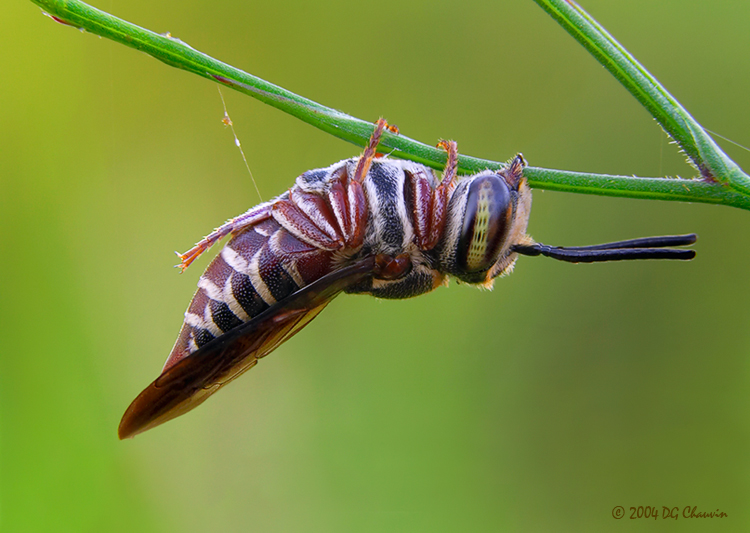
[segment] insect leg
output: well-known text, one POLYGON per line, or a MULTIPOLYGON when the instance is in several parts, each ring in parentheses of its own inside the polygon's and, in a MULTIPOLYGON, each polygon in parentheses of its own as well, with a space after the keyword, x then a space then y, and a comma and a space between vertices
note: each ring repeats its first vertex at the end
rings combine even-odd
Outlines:
POLYGON ((328 193, 328 200, 344 239, 347 248, 354 250, 359 248, 363 243, 365 234, 367 218, 367 204, 361 182, 350 179, 345 166, 335 175, 328 193))
POLYGON ((367 203, 361 181, 352 181, 348 183, 347 197, 349 205, 349 219, 351 222, 351 230, 347 234, 347 245, 351 248, 356 249, 362 246, 365 237, 368 213, 367 203))
POLYGON ((339 180, 340 185, 334 184, 329 195, 329 200, 339 219, 340 225, 344 233, 347 247, 353 249, 361 247, 365 236, 367 217, 367 204, 362 184, 376 155, 378 146, 383 130, 387 129, 391 132, 397 134, 399 130, 394 126, 389 126, 385 120, 380 118, 376 124, 367 146, 359 160, 353 178, 346 180, 348 176, 342 175, 339 180))
POLYGON ((196 259, 213 245, 227 235, 238 231, 244 228, 258 223, 270 217, 271 203, 265 203, 252 208, 245 213, 228 221, 224 224, 216 229, 197 243, 193 248, 181 254, 176 252, 181 261, 177 267, 183 271, 196 259))
POLYGON ((330 251, 342 249, 344 245, 342 236, 325 219, 325 213, 328 209, 323 198, 318 197, 317 201, 312 200, 315 195, 306 195, 293 191, 289 199, 279 199, 272 205, 272 216, 278 223, 293 235, 302 241, 321 249, 330 251), (300 204, 304 205, 306 203, 312 204, 317 208, 312 210, 301 208, 300 204), (315 221, 311 216, 315 216, 315 221))
POLYGON ((441 182, 439 187, 447 188, 450 191, 455 185, 455 179, 458 161, 457 144, 455 141, 449 141, 441 140, 436 147, 446 150, 448 155, 446 165, 441 182))
MULTIPOLYGON (((429 215, 427 218, 428 224, 427 230, 423 236, 419 236, 420 231, 418 230, 418 236, 420 248, 426 251, 435 247, 444 230, 448 203, 450 197, 450 193, 455 186, 458 156, 456 141, 441 141, 437 146, 447 151, 448 155, 445 170, 440 184, 432 193, 429 215)), ((421 197, 426 193, 421 185, 414 189, 416 206, 423 205, 426 201, 421 197)))
POLYGON ((412 263, 408 253, 404 253, 395 257, 384 254, 378 254, 375 258, 374 278, 382 280, 394 280, 402 278, 412 270, 412 263))
POLYGON ((430 230, 432 225, 433 209, 435 202, 435 197, 436 191, 422 172, 413 173, 407 169, 405 172, 408 182, 407 186, 410 194, 406 202, 406 206, 411 215, 412 227, 413 225, 417 246, 422 250, 430 250, 436 243, 430 242, 430 230))
POLYGON ((526 165, 526 162, 522 154, 519 153, 503 168, 498 173, 503 176, 508 184, 512 188, 517 189, 520 181, 522 178, 523 170, 526 165))
POLYGON ((372 161, 375 156, 377 147, 380 141, 383 129, 387 128, 390 130, 385 119, 380 118, 377 122, 373 133, 363 154, 360 158, 354 175, 353 180, 361 183, 369 170, 372 161))

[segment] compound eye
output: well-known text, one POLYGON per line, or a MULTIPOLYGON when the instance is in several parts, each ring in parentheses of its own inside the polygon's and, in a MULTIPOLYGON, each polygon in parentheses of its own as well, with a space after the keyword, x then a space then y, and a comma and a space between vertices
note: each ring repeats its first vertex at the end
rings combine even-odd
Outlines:
POLYGON ((461 234, 457 246, 457 264, 465 273, 487 272, 496 262, 511 225, 513 211, 509 189, 504 180, 498 175, 478 177, 470 185, 461 234))

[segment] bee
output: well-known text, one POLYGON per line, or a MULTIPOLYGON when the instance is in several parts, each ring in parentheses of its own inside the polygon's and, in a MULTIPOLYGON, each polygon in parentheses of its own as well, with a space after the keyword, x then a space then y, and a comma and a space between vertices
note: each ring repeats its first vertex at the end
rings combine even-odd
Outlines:
POLYGON ((533 195, 523 173, 525 162, 520 154, 499 170, 487 170, 459 179, 457 175, 457 144, 446 140, 437 145, 447 152, 447 163, 440 181, 430 168, 414 162, 375 157, 383 129, 398 132, 380 119, 362 155, 301 174, 289 191, 240 215, 213 231, 180 257, 182 270, 227 234, 233 237, 201 276, 178 337, 160 376, 131 403, 119 426, 119 438, 129 438, 192 410, 303 328, 339 293, 368 294, 379 298, 402 299, 424 294, 446 284, 450 275, 465 283, 491 288, 496 277, 510 273, 519 255, 541 255, 569 262, 593 262, 641 259, 693 259, 694 250, 667 248, 695 243, 697 235, 665 236, 578 247, 557 247, 536 243, 526 232, 533 195))

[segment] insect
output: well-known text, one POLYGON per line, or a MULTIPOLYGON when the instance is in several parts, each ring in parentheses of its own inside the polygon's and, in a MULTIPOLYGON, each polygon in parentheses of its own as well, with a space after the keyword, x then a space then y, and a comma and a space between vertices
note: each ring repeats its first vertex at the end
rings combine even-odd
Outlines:
POLYGON ((380 119, 362 156, 303 173, 289 191, 256 207, 222 225, 181 256, 183 270, 222 237, 233 236, 201 277, 178 338, 160 376, 131 403, 119 425, 119 438, 129 438, 192 410, 304 327, 340 292, 366 294, 382 298, 410 298, 447 284, 448 275, 464 282, 490 288, 495 278, 511 272, 518 255, 541 255, 569 262, 593 262, 639 259, 693 259, 694 250, 666 248, 694 244, 697 235, 665 236, 578 247, 555 247, 537 243, 526 234, 532 195, 523 173, 525 162, 520 154, 501 170, 486 170, 460 180, 457 176, 457 143, 442 141, 438 146, 447 151, 447 162, 441 181, 429 168, 417 163, 375 157, 381 134, 388 125, 380 119))

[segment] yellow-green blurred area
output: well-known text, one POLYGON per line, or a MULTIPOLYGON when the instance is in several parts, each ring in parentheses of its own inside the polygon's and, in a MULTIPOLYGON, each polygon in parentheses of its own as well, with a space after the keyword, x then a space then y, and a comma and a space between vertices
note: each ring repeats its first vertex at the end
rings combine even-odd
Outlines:
MULTIPOLYGON (((653 235, 698 232, 696 261, 576 265, 525 256, 491 293, 457 285, 406 302, 342 295, 310 326, 201 408, 132 440, 117 441, 116 427, 127 405, 161 370, 208 256, 179 276, 173 250, 183 251, 219 224, 260 201, 223 117, 217 85, 115 43, 55 23, 29 2, 8 2, 0 35, 0 458, 0 531, 154 531, 369 532, 542 531, 747 531, 750 526, 750 277, 750 212, 710 205, 631 200, 536 191, 529 231, 540 243, 581 245, 653 235), (679 507, 679 519, 628 519, 636 506, 679 507), (684 519, 684 506, 727 513, 724 519, 684 519), (615 505, 626 509, 622 521, 611 517, 615 505)), ((326 105, 372 121, 383 115, 409 136, 428 143, 455 138, 462 153, 503 161, 521 151, 533 166, 618 174, 693 176, 693 171, 644 109, 533 1, 238 2, 107 1, 96 6, 157 32, 170 32, 199 50, 326 105)), ((750 145, 750 2, 739 0, 712 2, 693 0, 583 0, 584 6, 634 54, 707 128, 750 145)), ((228 109, 264 200, 285 191, 301 172, 357 155, 360 150, 248 97, 223 88, 228 109)), ((750 169, 750 153, 718 140, 743 168, 750 169)))

